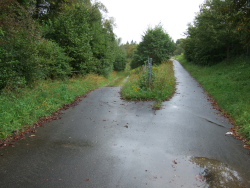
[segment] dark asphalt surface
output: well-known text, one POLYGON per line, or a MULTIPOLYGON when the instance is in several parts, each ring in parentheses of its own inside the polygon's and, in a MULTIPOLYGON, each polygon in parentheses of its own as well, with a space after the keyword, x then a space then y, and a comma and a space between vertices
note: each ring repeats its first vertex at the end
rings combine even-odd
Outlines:
POLYGON ((227 187, 231 188, 250 187, 250 159, 249 150, 244 149, 241 141, 236 140, 231 136, 224 136, 229 131, 231 126, 227 119, 217 115, 217 111, 213 109, 202 89, 198 84, 177 61, 174 61, 178 85, 176 94, 170 101, 164 102, 164 108, 158 111, 151 110, 153 102, 128 102, 120 99, 120 87, 112 87, 100 88, 92 92, 77 106, 64 111, 61 119, 53 121, 38 129, 35 137, 25 139, 18 142, 12 147, 0 148, 0 188, 7 188, 86 188, 164 188, 227 187))

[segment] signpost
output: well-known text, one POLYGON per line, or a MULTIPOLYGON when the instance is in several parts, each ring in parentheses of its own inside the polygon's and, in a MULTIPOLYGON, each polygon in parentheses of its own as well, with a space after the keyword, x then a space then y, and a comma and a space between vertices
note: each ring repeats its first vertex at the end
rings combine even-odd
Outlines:
POLYGON ((148 61, 149 75, 149 88, 152 84, 152 58, 149 58, 148 61))

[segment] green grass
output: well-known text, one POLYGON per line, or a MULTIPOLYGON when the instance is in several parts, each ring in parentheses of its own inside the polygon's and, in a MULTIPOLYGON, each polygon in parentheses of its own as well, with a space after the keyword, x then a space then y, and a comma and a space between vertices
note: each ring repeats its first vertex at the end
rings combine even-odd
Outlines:
POLYGON ((240 126, 241 133, 250 139, 250 64, 249 59, 247 63, 246 58, 239 58, 229 61, 224 61, 216 65, 207 67, 202 66, 198 66, 188 62, 183 56, 179 56, 175 58, 181 62, 186 69, 199 81, 204 88, 218 103, 219 107, 223 109, 235 120, 236 124, 240 126))
POLYGON ((113 72, 112 77, 113 78, 112 81, 106 86, 113 87, 122 86, 124 84, 124 80, 129 74, 129 72, 128 71, 124 71, 122 72, 113 72))
POLYGON ((159 66, 154 66, 153 69, 153 77, 152 84, 148 86, 148 71, 146 71, 144 67, 141 67, 134 70, 132 70, 132 74, 131 74, 129 79, 124 85, 122 89, 122 97, 127 100, 137 100, 135 101, 141 100, 143 101, 152 100, 156 101, 155 108, 158 109, 161 107, 161 102, 171 98, 175 91, 175 84, 176 86, 173 66, 173 62, 169 61, 164 63, 159 66))
POLYGON ((0 111, 0 140, 6 139, 8 137, 13 135, 13 133, 21 132, 38 121, 41 117, 45 117, 50 115, 60 109, 63 105, 72 103, 78 96, 84 95, 88 92, 98 87, 104 86, 111 82, 117 78, 117 73, 113 73, 109 79, 95 75, 89 75, 83 78, 76 78, 64 81, 42 81, 38 83, 34 88, 24 88, 16 92, 6 90, 1 93, 0 98, 0 102, 1 106, 0 111))

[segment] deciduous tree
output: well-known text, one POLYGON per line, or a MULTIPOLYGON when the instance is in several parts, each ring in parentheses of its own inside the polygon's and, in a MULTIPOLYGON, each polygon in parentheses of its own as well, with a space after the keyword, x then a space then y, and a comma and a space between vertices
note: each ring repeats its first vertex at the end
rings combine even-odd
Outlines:
POLYGON ((236 11, 231 11, 233 4, 231 0, 224 1, 216 0, 208 0, 201 6, 200 13, 196 17, 193 24, 190 24, 187 33, 187 39, 184 44, 185 54, 188 60, 198 64, 209 65, 214 64, 224 59, 229 59, 234 56, 241 54, 243 50, 242 39, 241 33, 237 29, 234 18, 239 13, 236 11))
POLYGON ((159 25, 154 28, 150 28, 147 30, 142 38, 142 42, 139 43, 137 50, 135 53, 131 66, 133 68, 143 65, 148 58, 153 58, 153 63, 158 64, 165 60, 168 60, 172 54, 174 50, 174 43, 173 41, 168 34, 169 33, 166 33, 161 25, 159 25))

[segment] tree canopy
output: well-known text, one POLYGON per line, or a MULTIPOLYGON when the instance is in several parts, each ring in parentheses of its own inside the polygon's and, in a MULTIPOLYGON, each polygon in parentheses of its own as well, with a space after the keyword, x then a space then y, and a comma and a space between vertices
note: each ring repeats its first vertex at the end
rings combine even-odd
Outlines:
POLYGON ((159 25, 154 28, 148 28, 142 38, 142 42, 140 42, 134 55, 131 65, 132 68, 135 68, 139 66, 143 65, 148 58, 152 58, 154 64, 159 64, 163 61, 169 59, 173 52, 175 47, 174 48, 174 43, 173 41, 168 34, 169 33, 166 33, 162 27, 162 26, 159 25))
POLYGON ((102 15, 101 11, 107 11, 104 5, 98 2, 93 3, 89 0, 1 0, 0 5, 0 73, 0 90, 7 87, 11 89, 31 84, 40 79, 64 79, 76 75, 84 75, 88 73, 95 73, 107 76, 113 69, 122 70, 125 68, 126 58, 126 53, 122 48, 117 39, 113 31, 114 24, 113 19, 105 19, 102 15))
POLYGON ((244 53, 250 44, 249 40, 250 34, 250 17, 249 13, 250 9, 246 8, 247 0, 243 0, 239 1, 235 0, 227 0, 223 1, 219 0, 208 0, 201 6, 199 14, 196 17, 193 24, 190 24, 187 31, 187 38, 184 42, 185 55, 188 60, 193 62, 197 64, 208 65, 214 64, 224 59, 229 59, 232 57, 240 55, 244 53))

